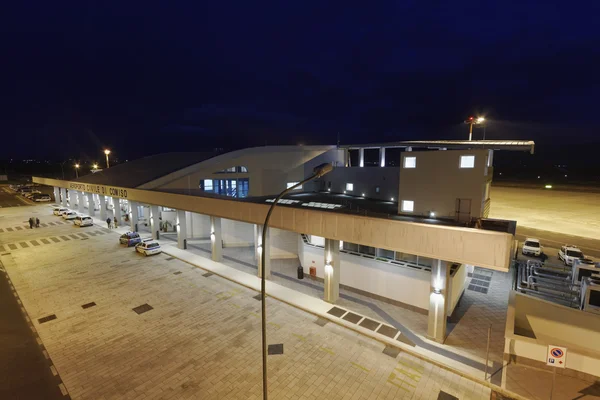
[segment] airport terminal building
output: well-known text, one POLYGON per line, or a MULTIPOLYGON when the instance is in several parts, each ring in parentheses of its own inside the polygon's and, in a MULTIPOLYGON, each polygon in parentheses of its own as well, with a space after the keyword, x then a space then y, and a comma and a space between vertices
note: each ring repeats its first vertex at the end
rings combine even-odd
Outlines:
POLYGON ((336 304, 341 287, 430 315, 427 336, 442 343, 446 335, 446 321, 464 292, 466 275, 477 267, 507 272, 514 249, 514 225, 509 222, 488 221, 494 150, 533 151, 533 142, 492 142, 434 141, 347 146, 272 146, 249 148, 215 156, 204 153, 172 153, 156 155, 125 163, 70 181, 34 178, 35 182, 52 186, 61 204, 102 219, 116 218, 119 224, 128 223, 133 231, 147 231, 153 238, 176 241, 179 248, 184 249, 195 243, 206 246, 213 261, 220 261, 230 252, 243 255, 258 275, 259 249, 265 245, 267 279, 271 277, 272 265, 278 265, 276 273, 294 279, 299 265, 304 274, 324 285, 323 300, 336 304), (334 168, 329 174, 307 183, 284 198, 275 208, 267 234, 267 244, 260 243, 265 215, 277 194, 310 176, 315 166, 330 163, 334 168))

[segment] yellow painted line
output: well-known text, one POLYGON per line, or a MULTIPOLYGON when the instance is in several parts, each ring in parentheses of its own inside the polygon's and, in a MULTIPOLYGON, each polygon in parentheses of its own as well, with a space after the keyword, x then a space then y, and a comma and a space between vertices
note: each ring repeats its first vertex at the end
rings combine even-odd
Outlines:
POLYGON ((253 312, 251 312, 250 315, 252 315, 258 318, 259 317, 261 316, 257 313, 253 312))
POLYGON ((362 370, 367 371, 365 372, 370 372, 370 370, 359 364, 352 362, 350 362, 352 366, 353 366, 362 370))
POLYGON ((389 376, 387 381, 391 384, 400 388, 406 391, 412 391, 409 389, 404 387, 403 385, 405 384, 414 388, 416 388, 416 386, 402 380, 398 377, 392 371, 389 376), (394 381, 399 381, 399 383, 398 383, 394 381))
POLYGON ((396 367, 394 370, 408 377, 414 381, 419 382, 421 378, 421 375, 419 374, 414 374, 410 372, 400 368, 396 367))
POLYGON ((297 338, 302 341, 306 341, 307 339, 307 338, 303 336, 298 334, 293 333, 291 334, 297 338))
POLYGON ((410 365, 402 361, 399 361, 399 364, 401 364, 406 367, 414 370, 423 375, 424 369, 422 366, 416 365, 410 365))
POLYGON ((327 348, 323 347, 320 347, 319 349, 332 355, 336 355, 335 354, 332 349, 327 348))
POLYGON ((234 303, 229 303, 230 305, 235 307, 236 308, 240 308, 240 306, 234 303))
POLYGON ((277 324, 272 322, 268 322, 268 325, 271 325, 277 328, 278 329, 282 328, 281 327, 281 326, 277 324))

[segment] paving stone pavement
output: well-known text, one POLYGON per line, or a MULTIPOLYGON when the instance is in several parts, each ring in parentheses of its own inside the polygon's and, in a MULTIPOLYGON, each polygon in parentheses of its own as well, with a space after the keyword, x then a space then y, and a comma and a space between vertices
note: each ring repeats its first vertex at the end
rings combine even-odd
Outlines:
MULTIPOLYGON (((215 276, 202 276, 206 271, 163 255, 146 258, 118 245, 116 233, 85 238, 17 249, 2 257, 12 281, 70 395, 75 399, 160 399, 183 398, 212 399, 261 399, 260 303, 253 299, 255 292, 215 276), (138 314, 132 309, 145 304, 151 305, 151 310, 138 314), (56 319, 40 324, 37 319, 56 314, 56 319), (95 306, 81 307, 93 302, 95 306)), ((385 345, 332 323, 321 326, 314 323, 316 317, 268 298, 268 344, 283 344, 284 354, 269 356, 269 392, 272 399, 437 399, 441 390, 461 399, 481 399, 490 397, 490 389, 402 352, 395 357, 383 353, 385 345)), ((44 237, 60 237, 71 232, 89 232, 62 224, 37 230, 0 233, 0 244, 34 240, 44 237)), ((17 225, 28 218, 28 214, 11 210, 14 216, 0 220, 0 227, 17 225)), ((48 208, 30 207, 40 211, 47 223, 51 218, 48 208)))

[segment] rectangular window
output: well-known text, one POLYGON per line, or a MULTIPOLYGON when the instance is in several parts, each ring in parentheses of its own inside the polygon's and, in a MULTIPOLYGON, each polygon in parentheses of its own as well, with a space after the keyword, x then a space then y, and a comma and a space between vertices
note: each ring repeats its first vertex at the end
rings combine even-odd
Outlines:
POLYGON ((380 188, 378 185, 376 188, 376 193, 379 193, 380 192, 380 188))
POLYGON ((473 155, 464 155, 460 157, 460 168, 474 168, 475 162, 475 156, 473 155))
POLYGON ((404 212, 413 212, 414 210, 414 201, 410 200, 402 200, 401 207, 401 211, 404 212))
MULTIPOLYGON (((288 181, 287 186, 288 189, 295 185, 299 183, 300 182, 289 182, 288 181)), ((302 188, 302 186, 298 186, 298 187, 293 190, 301 190, 302 188)))
POLYGON ((346 186, 346 191, 353 191, 353 183, 347 183, 346 186))
POLYGON ((212 179, 205 179, 204 182, 204 191, 212 191, 213 189, 213 183, 212 179))
POLYGON ((416 158, 417 157, 413 156, 408 157, 408 156, 404 158, 404 168, 416 168, 416 158))

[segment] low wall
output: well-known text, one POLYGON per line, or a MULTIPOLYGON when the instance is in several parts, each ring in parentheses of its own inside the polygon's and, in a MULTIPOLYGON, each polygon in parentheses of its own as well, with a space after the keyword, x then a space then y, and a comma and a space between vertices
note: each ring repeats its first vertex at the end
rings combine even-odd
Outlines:
MULTIPOLYGON (((429 300, 431 273, 427 271, 389 264, 340 252, 340 284, 354 288, 393 300, 427 312, 429 306, 429 300)), ((299 251, 300 262, 307 275, 311 266, 316 267, 317 277, 324 279, 324 249, 307 244, 300 239, 297 244, 303 249, 299 251)))
POLYGON ((600 377, 600 320, 598 316, 512 291, 510 295, 505 336, 505 358, 509 360, 514 359, 518 362, 520 358, 526 359, 528 363, 545 369, 547 350, 549 345, 559 346, 568 348, 566 370, 559 369, 557 373, 572 375, 578 372, 594 377, 600 377))

